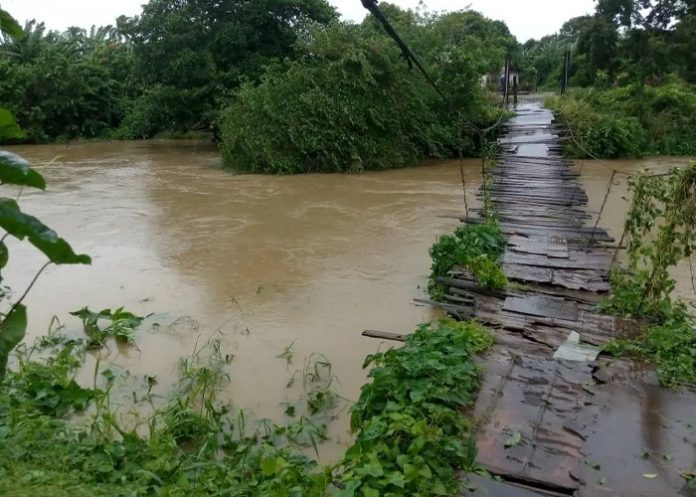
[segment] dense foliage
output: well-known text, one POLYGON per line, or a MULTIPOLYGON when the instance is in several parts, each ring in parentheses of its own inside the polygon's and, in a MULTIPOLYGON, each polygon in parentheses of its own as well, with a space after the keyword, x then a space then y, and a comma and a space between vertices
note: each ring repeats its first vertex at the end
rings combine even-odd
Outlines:
MULTIPOLYGON (((46 30, 43 24, 29 23, 24 31, 9 33, 0 42, 0 103, 13 113, 31 141, 36 142, 83 137, 100 137, 147 138, 162 132, 178 132, 209 128, 242 80, 257 80, 268 63, 293 56, 295 39, 304 35, 308 23, 326 24, 336 18, 335 10, 324 0, 225 0, 214 4, 204 1, 153 0, 145 5, 142 15, 132 18, 120 17, 115 25, 90 29, 71 28, 63 33, 46 30)), ((17 137, 0 135, 0 141, 9 141, 17 137)))
POLYGON ((571 62, 568 72, 570 86, 575 88, 566 98, 549 101, 562 121, 573 130, 565 153, 573 158, 593 156, 607 158, 650 154, 689 155, 696 153, 695 108, 696 60, 692 41, 696 33, 696 4, 690 0, 598 0, 594 14, 575 18, 566 22, 558 33, 536 40, 528 40, 516 55, 515 61, 527 86, 555 90, 560 89, 564 75, 564 60, 566 52, 570 54, 571 62))
POLYGON ((629 257, 627 266, 614 268, 611 277, 614 291, 600 306, 600 310, 623 315, 648 318, 649 324, 642 337, 636 340, 620 341, 611 345, 607 350, 617 353, 633 353, 656 362, 661 381, 667 385, 696 384, 696 322, 684 303, 673 299, 672 293, 675 287, 675 281, 670 272, 678 263, 690 258, 696 246, 696 163, 688 167, 674 170, 667 176, 638 175, 630 180, 633 198, 626 222, 623 240, 627 244, 629 257))
POLYGON ((162 130, 182 131, 194 129, 208 129, 211 123, 215 123, 219 113, 231 100, 233 92, 243 80, 257 81, 263 73, 267 64, 295 57, 293 45, 297 39, 306 36, 308 24, 325 25, 338 17, 335 11, 325 0, 225 0, 211 3, 203 0, 152 0, 144 6, 141 16, 122 20, 133 52, 132 76, 140 91, 128 105, 128 112, 120 130, 120 136, 133 138, 148 137, 162 130))
POLYGON ((403 67, 397 48, 383 37, 364 38, 359 27, 338 25, 328 30, 316 32, 304 50, 306 56, 304 60, 292 63, 288 69, 277 67, 270 71, 259 86, 245 85, 232 105, 227 111, 222 126, 222 154, 227 165, 241 171, 283 173, 361 171, 371 169, 381 169, 413 163, 426 156, 444 156, 453 146, 453 125, 442 120, 437 110, 437 98, 423 80, 403 67))
MULTIPOLYGON (((151 495, 200 497, 221 494, 241 497, 398 496, 454 495, 458 488, 457 470, 474 468, 476 451, 471 435, 472 421, 461 412, 473 404, 479 384, 480 370, 473 357, 493 344, 491 335, 478 324, 443 321, 431 326, 424 325, 408 338, 405 346, 366 358, 372 381, 365 386, 353 411, 352 424, 358 438, 338 466, 322 468, 300 451, 321 439, 324 429, 313 418, 303 417, 284 426, 266 422, 253 426, 241 412, 235 415, 215 398, 224 378, 225 358, 214 341, 207 350, 182 361, 179 385, 173 390, 173 399, 163 405, 151 391, 152 383, 147 379, 133 391, 133 402, 155 409, 142 430, 122 424, 113 395, 128 374, 108 369, 95 372, 94 386, 84 387, 75 380, 88 348, 88 341, 51 334, 31 348, 18 351, 18 365, 0 384, 0 494, 13 496, 48 495, 52 497, 127 497, 151 495)), ((311 412, 311 396, 307 396, 301 412, 311 412)))
POLYGON ((546 102, 555 110, 561 122, 569 126, 571 135, 564 152, 571 157, 587 157, 591 155, 603 158, 656 154, 677 155, 696 155, 696 85, 691 85, 675 80, 669 80, 658 86, 647 86, 636 83, 609 90, 585 89, 576 89, 563 98, 554 97, 546 102))
POLYGON ((428 497, 436 495, 454 495, 458 489, 457 470, 475 470, 476 451, 472 420, 463 415, 463 410, 473 407, 480 382, 480 369, 473 357, 493 345, 492 335, 479 324, 444 320, 433 326, 424 325, 407 338, 405 347, 367 356, 365 367, 372 366, 369 376, 372 381, 363 387, 361 395, 352 412, 352 427, 357 433, 356 443, 347 451, 340 468, 340 480, 344 487, 335 497, 375 497, 379 496, 428 497))
POLYGON ((525 79, 537 79, 540 86, 556 89, 560 88, 563 68, 563 55, 567 50, 572 52, 572 61, 569 71, 571 85, 604 87, 635 82, 657 84, 666 76, 674 75, 691 83, 696 83, 696 61, 693 49, 693 38, 696 34, 696 4, 691 0, 598 0, 594 14, 575 18, 567 21, 558 33, 536 40, 530 40, 523 45, 518 57, 518 63, 525 79))
MULTIPOLYGON (((8 38, 0 47, 0 104, 6 107, 13 113, 29 140, 37 142, 58 139, 107 136, 119 123, 123 116, 123 104, 129 67, 129 50, 118 41, 118 33, 109 27, 88 31, 75 28, 62 33, 48 32, 42 24, 28 23, 22 35, 8 38)), ((0 141, 10 141, 19 137, 1 133, 0 141)))
POLYGON ((415 163, 423 158, 453 156, 461 144, 471 154, 479 144, 477 134, 469 127, 461 131, 456 110, 481 126, 487 126, 498 117, 479 86, 479 76, 497 65, 514 41, 504 25, 488 20, 474 12, 460 12, 424 18, 385 3, 383 9, 421 58, 451 101, 445 103, 420 74, 407 68, 395 43, 369 18, 360 26, 341 24, 313 30, 294 46, 299 57, 288 65, 277 65, 269 69, 260 85, 247 84, 241 88, 234 102, 226 112, 222 125, 223 157, 226 165, 241 171, 285 173, 357 171, 381 169, 415 163))
POLYGON ((467 271, 471 274, 478 284, 485 288, 494 289, 504 288, 508 282, 500 263, 507 243, 496 222, 490 222, 485 224, 475 225, 470 224, 460 227, 452 234, 441 236, 430 250, 432 261, 431 273, 428 288, 429 294, 436 300, 441 300, 447 287, 439 282, 439 278, 446 277, 450 271, 458 267, 467 271))
POLYGON ((79 138, 149 138, 155 136, 188 136, 194 131, 207 132, 218 138, 220 125, 226 141, 223 150, 227 164, 242 171, 280 172, 361 170, 402 165, 424 158, 450 156, 462 144, 470 153, 476 149, 475 136, 470 129, 459 139, 457 111, 479 125, 495 121, 493 108, 478 87, 479 76, 495 69, 517 43, 503 23, 486 19, 478 13, 466 11, 440 15, 413 13, 387 3, 379 5, 432 73, 450 102, 445 104, 415 71, 409 71, 397 48, 371 16, 362 25, 338 24, 336 10, 325 0, 226 0, 213 3, 197 0, 153 0, 144 5, 142 15, 117 18, 115 25, 86 30, 73 27, 64 32, 48 31, 42 23, 30 22, 24 31, 9 31, 0 40, 0 103, 11 111, 23 131, 0 128, 0 142, 41 142, 79 138))

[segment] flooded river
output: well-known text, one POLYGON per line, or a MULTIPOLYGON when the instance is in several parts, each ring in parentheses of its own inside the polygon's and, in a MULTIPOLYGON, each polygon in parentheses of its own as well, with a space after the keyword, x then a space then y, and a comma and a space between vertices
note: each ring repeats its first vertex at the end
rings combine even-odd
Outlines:
MULTIPOLYGON (((348 400, 356 400, 366 375, 360 370, 365 356, 386 345, 360 336, 364 328, 405 333, 436 315, 428 308, 412 304, 413 298, 422 297, 430 264, 428 249, 439 234, 452 230, 457 222, 450 217, 461 212, 462 189, 458 163, 349 176, 309 175, 287 177, 236 175, 220 169, 217 150, 204 144, 150 142, 18 147, 11 150, 28 158, 46 176, 48 192, 24 192, 21 202, 23 209, 45 221, 78 250, 92 255, 92 266, 50 267, 28 297, 31 336, 44 334, 53 315, 58 316, 69 332, 80 333, 80 322, 67 314, 86 305, 96 310, 121 306, 140 314, 157 313, 158 328, 145 330, 137 339, 139 350, 115 350, 104 362, 114 362, 137 376, 156 375, 161 385, 174 381, 178 359, 212 336, 222 337, 222 353, 234 355, 222 396, 260 416, 282 420, 281 402, 295 400, 299 393, 285 385, 312 352, 322 353, 333 363, 334 388, 348 400), (292 343, 293 363, 277 357, 292 343)), ((44 260, 34 249, 16 243, 11 246, 12 261, 5 280, 15 289, 24 289, 44 260)), ((349 440, 345 412, 331 427, 332 443, 327 443, 321 458, 332 459, 349 440)), ((478 161, 468 163, 470 198, 478 187, 478 161)))
MULTIPOLYGON (((640 160, 586 161, 577 161, 577 168, 582 174, 582 180, 589 197, 588 209, 594 215, 593 223, 601 208, 608 190, 609 194, 599 225, 607 230, 615 239, 618 243, 622 235, 625 217, 630 204, 626 200, 629 196, 627 180, 628 176, 622 173, 636 173, 643 169, 648 169, 653 173, 665 173, 676 167, 685 166, 693 162, 694 158, 668 157, 652 157, 640 160), (612 177, 612 169, 621 172, 615 176, 610 188, 610 181, 612 177)), ((692 281, 692 276, 688 261, 683 261, 671 272, 677 283, 675 290, 676 294, 685 301, 696 302, 696 281, 692 281)), ((622 251, 617 259, 624 260, 626 256, 622 251)), ((693 266, 696 271, 696 255, 693 259, 693 266)))
MULTIPOLYGON (((211 337, 220 337, 223 353, 234 357, 228 369, 230 379, 221 396, 261 417, 282 420, 281 402, 295 400, 299 392, 285 386, 311 352, 323 353, 332 363, 336 391, 349 400, 355 400, 366 377, 361 368, 364 357, 387 345, 360 336, 364 328, 405 333, 436 315, 429 308, 412 305, 412 299, 423 296, 429 265, 428 249, 439 234, 453 230, 457 223, 451 217, 462 212, 462 189, 457 162, 360 175, 241 176, 222 170, 216 149, 196 143, 118 143, 17 147, 11 150, 30 159, 48 180, 48 192, 24 192, 21 202, 24 210, 44 220, 79 251, 92 255, 94 264, 84 267, 50 267, 28 297, 31 336, 44 335, 54 314, 70 333, 79 333, 80 323, 67 313, 84 306, 99 309, 123 306, 139 314, 155 314, 137 339, 139 350, 111 348, 104 360, 130 371, 133 376, 154 375, 162 385, 174 381, 179 357, 187 355, 211 337), (292 343, 293 364, 278 357, 292 343)), ((30 248, 13 242, 5 281, 16 290, 24 289, 44 260, 30 248)), ((600 208, 610 173, 604 166, 585 162, 581 168, 593 211, 600 208)), ((626 205, 620 198, 625 185, 616 185, 601 223, 619 238, 626 205)), ((322 459, 334 460, 350 440, 345 411, 331 427, 332 441, 323 448, 322 459)), ((662 170, 686 160, 657 160, 614 163, 624 171, 649 166, 662 170)), ((479 184, 479 161, 466 162, 468 196, 472 203, 479 184)), ((690 287, 690 278, 680 275, 680 291, 690 287)))

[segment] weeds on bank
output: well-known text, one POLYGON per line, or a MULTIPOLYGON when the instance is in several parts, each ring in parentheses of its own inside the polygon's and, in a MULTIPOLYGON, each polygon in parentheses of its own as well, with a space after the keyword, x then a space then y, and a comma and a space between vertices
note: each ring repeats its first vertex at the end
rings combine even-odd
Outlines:
POLYGON ((340 490, 335 497, 362 496, 367 497, 390 496, 428 497, 435 495, 453 495, 458 489, 456 474, 460 469, 471 470, 475 468, 476 450, 470 418, 463 415, 463 410, 473 405, 478 391, 481 371, 474 361, 474 355, 493 345, 492 335, 480 324, 443 320, 433 325, 423 325, 407 339, 404 347, 368 356, 363 367, 372 367, 369 376, 372 381, 363 387, 360 398, 353 408, 351 426, 357 435, 355 444, 347 451, 340 467, 340 490))
POLYGON ((114 310, 108 309, 103 310, 98 313, 90 310, 87 306, 77 311, 71 312, 71 315, 79 317, 82 321, 84 332, 89 337, 88 347, 93 348, 100 348, 104 346, 107 339, 112 337, 118 342, 133 345, 135 342, 135 330, 142 324, 144 317, 138 316, 126 310, 122 307, 114 310))
MULTIPOLYGON (((17 365, 0 385, 0 495, 19 497, 41 495, 52 497, 133 497, 149 495, 198 497, 220 495, 260 497, 381 496, 410 496, 453 495, 458 487, 457 471, 475 469, 476 450, 471 433, 471 421, 461 412, 474 403, 481 373, 473 358, 492 344, 492 336, 479 324, 444 320, 432 325, 422 325, 401 348, 369 356, 365 362, 372 382, 365 385, 352 413, 351 424, 357 439, 338 466, 322 468, 301 451, 326 439, 326 426, 309 414, 286 425, 250 422, 243 411, 235 413, 216 399, 227 378, 224 367, 228 362, 216 340, 180 362, 179 381, 170 402, 157 408, 150 393, 151 381, 146 377, 147 392, 141 396, 155 411, 143 426, 125 427, 119 421, 118 411, 108 399, 119 377, 109 370, 101 371, 92 389, 79 385, 75 379, 87 352, 88 340, 73 340, 55 335, 31 348, 19 348, 17 365)), ((297 411, 325 414, 335 408, 335 394, 328 389, 334 378, 330 362, 322 355, 314 354, 306 360, 300 376, 311 393, 297 411)))
POLYGON ((670 386, 682 384, 696 385, 696 324, 686 305, 672 296, 676 284, 669 271, 680 262, 689 258, 696 247, 696 163, 688 167, 674 170, 667 176, 653 176, 643 173, 629 180, 629 186, 634 196, 626 219, 624 239, 627 244, 629 260, 626 267, 615 267, 610 274, 612 293, 599 307, 601 311, 625 316, 646 318, 650 325, 638 339, 617 341, 607 346, 606 350, 617 355, 628 354, 644 358, 655 363, 661 382, 670 386))
POLYGON ((74 341, 53 346, 40 345, 19 354, 18 370, 10 372, 0 388, 0 494, 18 496, 133 496, 146 495, 191 496, 227 495, 252 496, 324 495, 331 475, 299 451, 325 435, 325 431, 306 417, 284 427, 267 421, 251 427, 242 411, 235 416, 229 407, 217 401, 217 392, 227 379, 222 367, 226 364, 218 342, 214 342, 180 363, 180 380, 171 402, 156 409, 143 430, 120 426, 116 409, 111 408, 108 396, 116 375, 107 370, 101 376, 102 387, 86 388, 77 384, 75 377, 82 364, 88 341, 74 341), (69 417, 75 413, 83 413, 81 422, 70 422, 69 417), (46 359, 30 360, 33 355, 47 355, 46 359))

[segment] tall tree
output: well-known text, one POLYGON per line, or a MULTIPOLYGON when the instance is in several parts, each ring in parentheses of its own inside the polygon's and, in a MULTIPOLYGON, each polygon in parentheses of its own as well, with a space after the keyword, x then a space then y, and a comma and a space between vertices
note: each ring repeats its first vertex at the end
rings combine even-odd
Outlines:
POLYGON ((188 129, 207 126, 210 121, 215 119, 219 108, 229 101, 232 92, 243 79, 257 80, 269 62, 293 56, 293 45, 309 23, 317 23, 325 25, 338 18, 336 12, 325 0, 158 0, 153 0, 144 6, 143 15, 130 19, 120 19, 121 28, 134 43, 135 65, 135 76, 142 86, 147 89, 141 100, 134 105, 134 112, 151 114, 134 116, 132 125, 145 124, 147 129, 138 130, 137 134, 147 135, 159 129, 188 129))

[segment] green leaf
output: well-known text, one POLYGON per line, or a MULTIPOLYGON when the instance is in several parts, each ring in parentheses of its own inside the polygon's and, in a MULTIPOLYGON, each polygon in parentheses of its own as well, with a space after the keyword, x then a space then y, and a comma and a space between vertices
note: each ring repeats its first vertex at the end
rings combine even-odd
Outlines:
MULTIPOLYGON (((44 190, 46 186, 45 180, 40 174, 30 167, 30 165, 26 160, 19 156, 6 151, 0 151, 0 182, 4 184, 12 184, 32 187, 44 190)), ((0 120, 2 110, 0 108, 0 120)))
POLYGON ((56 233, 34 217, 21 212, 18 205, 14 200, 6 198, 0 198, 0 226, 11 235, 21 240, 27 238, 29 242, 47 256, 52 263, 59 264, 91 264, 91 258, 85 254, 77 255, 64 239, 58 237, 56 233))
POLYGON ((520 432, 516 432, 505 441, 504 445, 506 448, 513 447, 514 447, 520 444, 522 440, 522 436, 520 432))
POLYGON ((379 491, 370 487, 366 486, 362 488, 363 495, 366 497, 380 497, 380 495, 379 491))
POLYGON ((9 252, 7 247, 5 243, 4 242, 0 242, 0 269, 5 268, 9 260, 9 252))
POLYGON ((273 458, 268 458, 261 461, 260 466, 263 476, 273 476, 276 472, 276 460, 273 458))
POLYGON ((0 380, 4 377, 6 370, 8 358, 10 353, 22 340, 26 334, 27 324, 27 314, 25 305, 20 304, 13 308, 10 312, 3 320, 0 324, 0 380))
POLYGON ((6 34, 14 38, 19 38, 23 36, 23 31, 19 24, 6 10, 0 9, 0 31, 4 34, 6 34))
POLYGON ((17 123, 14 117, 10 111, 4 108, 0 108, 0 140, 18 140, 26 137, 25 133, 17 123))

